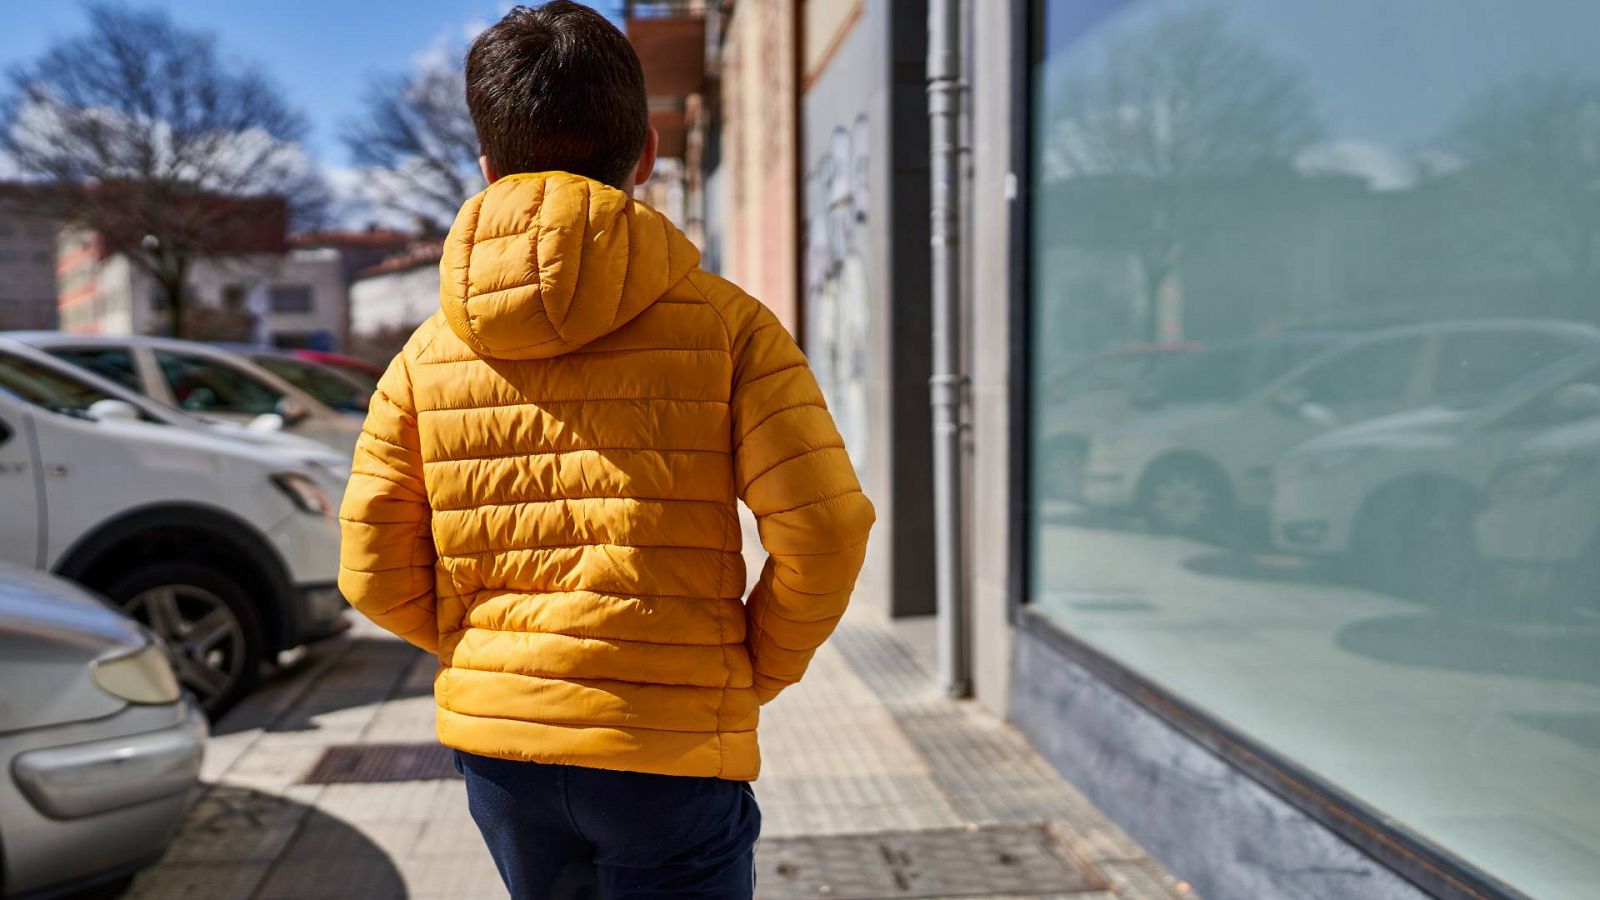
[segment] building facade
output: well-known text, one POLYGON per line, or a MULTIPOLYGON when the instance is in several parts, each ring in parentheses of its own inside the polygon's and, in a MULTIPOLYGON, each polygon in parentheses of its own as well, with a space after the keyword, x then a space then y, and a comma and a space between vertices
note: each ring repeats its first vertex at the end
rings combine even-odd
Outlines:
POLYGON ((29 202, 27 190, 19 186, 0 185, 0 329, 53 329, 56 325, 56 249, 58 221, 33 211, 38 205, 29 202))
POLYGON ((350 313, 349 352, 380 364, 386 364, 399 351, 410 334, 439 308, 439 264, 443 245, 437 241, 418 241, 410 248, 356 274, 350 285, 350 313))
MULTIPOLYGON (((185 289, 187 306, 199 315, 216 314, 216 321, 243 322, 246 333, 252 318, 263 319, 264 328, 249 335, 283 347, 335 347, 343 337, 347 294, 343 263, 335 250, 325 248, 289 250, 281 253, 249 253, 196 259, 185 289)), ((153 278, 123 252, 109 252, 103 237, 91 231, 66 227, 60 237, 59 292, 59 327, 66 332, 101 334, 164 334, 171 322, 163 292, 153 278)), ((228 333, 227 337, 242 338, 248 335, 228 333)))

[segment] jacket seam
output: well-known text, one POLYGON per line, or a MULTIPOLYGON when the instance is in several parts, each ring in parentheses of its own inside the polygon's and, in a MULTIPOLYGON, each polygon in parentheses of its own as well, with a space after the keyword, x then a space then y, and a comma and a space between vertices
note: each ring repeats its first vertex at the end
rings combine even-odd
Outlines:
MULTIPOLYGON (((716 736, 720 740, 721 731, 707 731, 695 729, 673 729, 624 724, 562 722, 560 721, 467 713, 449 708, 450 713, 472 719, 482 719, 513 722, 562 728, 581 729, 607 729, 627 731, 646 731, 659 733, 716 736)), ((754 733, 756 728, 731 731, 727 733, 754 733)))
POLYGON ((477 509, 499 507, 554 503, 584 500, 625 500, 641 502, 670 503, 694 503, 723 505, 725 501, 718 499, 674 498, 607 495, 586 495, 582 496, 530 499, 526 500, 485 502, 461 507, 434 507, 433 512, 473 511, 477 509))
POLYGON ((580 398, 527 400, 503 403, 470 404, 461 406, 431 407, 419 409, 418 413, 442 411, 462 411, 481 410, 562 404, 579 404, 597 402, 638 402, 710 404, 727 406, 730 402, 723 400, 676 397, 644 396, 628 397, 586 397, 580 398))
POLYGON ((493 547, 480 550, 443 553, 438 554, 439 558, 454 559, 470 558, 501 553, 508 553, 600 547, 634 550, 668 550, 717 553, 727 555, 738 554, 738 550, 721 547, 711 547, 651 544, 634 544, 615 542, 594 541, 588 542, 510 547, 493 547))
MULTIPOLYGON (((806 502, 799 505, 785 509, 768 512, 764 516, 772 516, 781 515, 798 511, 862 493, 860 488, 856 487, 837 494, 806 502)), ((858 546, 866 541, 862 541, 841 549, 849 549, 854 546, 858 546)), ((822 555, 822 553, 840 551, 822 551, 822 552, 806 555, 822 555)))
POLYGON ((785 406, 771 412, 754 425, 744 430, 745 436, 753 433, 760 428, 782 413, 798 409, 813 407, 827 411, 826 403, 816 400, 809 400, 785 406))
POLYGON ((787 464, 816 454, 830 451, 847 449, 842 444, 817 447, 786 457, 768 466, 758 473, 744 480, 748 492, 758 480, 787 464))
POLYGON ((546 672, 526 671, 518 671, 507 668, 490 668, 483 665, 469 665, 453 662, 448 668, 492 674, 509 675, 533 678, 549 681, 560 681, 577 683, 596 682, 607 682, 663 688, 687 688, 705 691, 715 691, 720 689, 715 683, 711 685, 688 683, 670 683, 655 681, 645 681, 633 679, 571 676, 546 672))
POLYGON ((607 446, 603 447, 584 447, 565 450, 539 451, 520 451, 498 454, 443 457, 424 461, 424 465, 452 462, 469 462, 515 458, 533 458, 551 456, 560 456, 588 452, 634 452, 663 455, 682 454, 729 456, 728 450, 687 448, 680 449, 641 447, 607 446))
MULTIPOLYGON (((707 643, 650 640, 630 638, 574 634, 566 632, 531 629, 501 628, 475 624, 461 628, 454 633, 464 633, 468 631, 483 631, 500 634, 539 635, 561 637, 577 640, 662 646, 697 648, 727 647, 740 642, 736 641, 731 642, 707 643)), ((716 690, 720 688, 708 687, 707 690, 716 690)))
MULTIPOLYGON (((608 354, 619 354, 661 352, 679 352, 712 353, 727 355, 727 351, 722 348, 710 347, 622 347, 624 348, 576 349, 562 355, 566 358, 588 356, 600 356, 608 354)), ((417 365, 430 366, 450 365, 483 361, 483 357, 475 355, 470 357, 429 360, 419 360, 417 365)), ((688 303, 678 303, 674 305, 691 305, 688 303)))

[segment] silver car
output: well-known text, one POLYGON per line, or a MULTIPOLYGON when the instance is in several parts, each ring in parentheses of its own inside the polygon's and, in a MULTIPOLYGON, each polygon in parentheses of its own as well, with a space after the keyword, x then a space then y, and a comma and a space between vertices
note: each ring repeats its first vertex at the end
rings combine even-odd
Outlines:
POLYGON ((28 569, 0 565, 0 772, 0 887, 0 896, 83 888, 122 881, 161 855, 197 786, 207 732, 205 721, 182 694, 164 647, 140 626, 72 583, 28 569))

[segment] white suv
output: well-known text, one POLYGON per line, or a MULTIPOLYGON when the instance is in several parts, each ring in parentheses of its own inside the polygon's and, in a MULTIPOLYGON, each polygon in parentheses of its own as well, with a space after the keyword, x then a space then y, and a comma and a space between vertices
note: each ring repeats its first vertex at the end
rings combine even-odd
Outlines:
POLYGON ((338 530, 335 515, 348 473, 348 463, 321 449, 311 453, 229 436, 234 429, 186 427, 147 414, 114 384, 0 340, 0 559, 54 572, 103 593, 169 642, 180 677, 213 716, 228 707, 251 687, 263 662, 277 652, 340 631, 344 604, 336 588, 338 530))

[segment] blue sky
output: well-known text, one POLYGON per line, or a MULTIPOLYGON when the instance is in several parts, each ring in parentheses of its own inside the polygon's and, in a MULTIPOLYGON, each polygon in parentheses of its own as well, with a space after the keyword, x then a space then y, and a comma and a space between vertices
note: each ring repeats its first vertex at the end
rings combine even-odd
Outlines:
MULTIPOLYGON (((372 74, 405 72, 428 55, 457 56, 471 36, 514 4, 505 0, 181 0, 145 0, 132 5, 167 10, 180 24, 217 33, 223 52, 259 63, 283 88, 291 101, 311 119, 309 150, 327 165, 341 167, 349 161, 339 138, 342 121, 359 112, 361 95, 372 74)), ((36 56, 55 38, 82 31, 85 18, 82 5, 72 0, 0 0, 5 9, 0 34, 0 71, 36 56)), ((593 5, 615 18, 621 0, 598 0, 593 5)))

